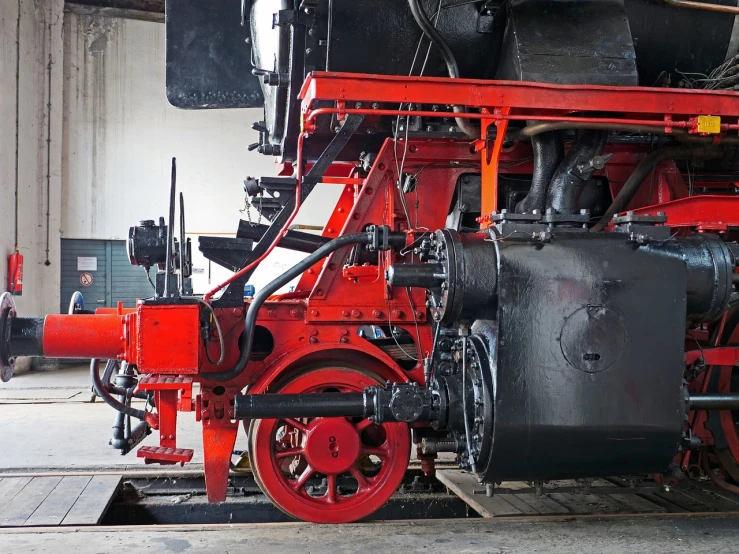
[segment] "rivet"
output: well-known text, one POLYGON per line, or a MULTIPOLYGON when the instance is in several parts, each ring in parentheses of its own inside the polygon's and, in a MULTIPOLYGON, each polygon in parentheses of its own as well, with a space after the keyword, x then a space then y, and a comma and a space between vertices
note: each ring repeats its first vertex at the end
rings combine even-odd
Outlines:
POLYGON ((349 334, 349 330, 345 328, 342 328, 341 330, 341 334, 345 336, 349 334))
POLYGON ((310 337, 309 342, 313 344, 317 343, 318 341, 317 337, 313 336, 314 337, 310 337))
POLYGON ((340 338, 340 342, 343 343, 347 343, 349 342, 349 338, 344 336, 340 338))
POLYGON ((289 313, 292 317, 296 317, 296 319, 299 315, 299 310, 296 308, 291 308, 289 313))
POLYGON ((311 328, 310 331, 310 335, 312 336, 316 336, 318 334, 318 330, 315 328, 311 328))
POLYGON ((268 311, 268 315, 271 317, 275 317, 277 313, 275 309, 269 309, 268 311))
POLYGON ((350 314, 351 313, 347 310, 343 310, 342 309, 341 314, 344 317, 348 317, 350 314))
POLYGON ((372 314, 374 318, 378 318, 382 317, 383 313, 379 310, 373 310, 372 314))
POLYGON ((312 308, 310 312, 312 316, 318 316, 319 314, 318 310, 313 309, 312 308))
POLYGON ((354 309, 356 310, 352 310, 351 314, 354 318, 358 318, 361 317, 362 313, 360 310, 354 309))

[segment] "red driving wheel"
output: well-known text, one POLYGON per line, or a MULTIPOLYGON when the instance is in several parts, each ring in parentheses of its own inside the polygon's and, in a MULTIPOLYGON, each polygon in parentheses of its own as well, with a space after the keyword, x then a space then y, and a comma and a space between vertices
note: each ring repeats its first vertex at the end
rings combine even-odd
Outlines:
MULTIPOLYGON (((336 417, 295 420, 289 418, 256 420, 251 423, 249 433, 250 458, 256 480, 263 492, 283 511, 292 517, 317 523, 342 523, 355 521, 370 515, 382 506, 398 488, 406 472, 410 453, 410 433, 407 425, 400 423, 373 424, 369 419, 336 417)), ((280 389, 281 393, 361 392, 368 386, 376 385, 379 381, 369 374, 349 368, 323 368, 310 371, 296 377, 280 389)))

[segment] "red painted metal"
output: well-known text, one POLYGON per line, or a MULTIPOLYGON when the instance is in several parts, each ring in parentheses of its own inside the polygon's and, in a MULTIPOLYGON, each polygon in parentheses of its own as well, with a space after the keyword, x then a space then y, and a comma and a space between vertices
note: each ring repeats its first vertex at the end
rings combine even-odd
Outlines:
POLYGON ((135 357, 128 358, 124 355, 133 351, 131 341, 135 341, 135 337, 125 332, 129 329, 128 320, 131 316, 108 315, 93 315, 79 314, 75 315, 57 314, 48 314, 44 320, 43 348, 45 357, 60 358, 78 358, 123 359, 135 363, 135 357))
POLYGON ((638 208, 633 210, 635 214, 654 214, 659 211, 666 213, 669 227, 691 227, 700 232, 707 231, 716 231, 721 232, 725 231, 730 227, 739 227, 739 196, 725 196, 707 195, 681 198, 661 204, 638 208))
POLYGON ((685 353, 685 364, 692 364, 699 360, 708 365, 713 365, 732 366, 739 363, 739 346, 727 346, 725 347, 706 348, 699 350, 693 350, 685 353))
POLYGON ((143 458, 146 464, 156 463, 164 465, 173 465, 179 463, 182 465, 185 463, 190 462, 194 454, 194 450, 190 449, 170 448, 171 447, 142 446, 137 452, 137 457, 143 458))
MULTIPOLYGON (((410 452, 410 435, 407 425, 396 423, 373 424, 369 419, 318 418, 311 420, 298 421, 290 419, 254 421, 250 436, 250 457, 261 488, 281 509, 294 517, 318 523, 343 523, 363 518, 372 513, 385 503, 396 490, 405 474, 410 452), (319 474, 326 476, 326 492, 316 493, 309 489, 309 479, 319 474), (356 491, 339 494, 337 484, 340 477, 355 481, 356 491)), ((291 381, 280 390, 286 393, 309 393, 337 390, 341 392, 357 392, 378 382, 360 371, 342 368, 325 368, 303 374, 291 381)))
MULTIPOLYGON (((445 223, 458 181, 465 174, 482 175, 483 215, 499 208, 498 178, 502 175, 532 175, 531 148, 522 142, 503 148, 507 122, 524 120, 634 123, 668 132, 675 128, 693 129, 695 116, 707 114, 722 116, 724 133, 738 129, 738 93, 710 91, 561 85, 318 73, 310 75, 301 92, 305 133, 299 135, 297 203, 283 233, 300 209, 300 181, 311 163, 303 163, 303 145, 316 129, 311 123, 324 114, 422 115, 426 112, 384 109, 402 103, 466 106, 474 111, 464 117, 481 120, 481 140, 419 139, 384 143, 366 177, 347 161, 333 165, 324 180, 344 188, 322 234, 330 238, 364 230, 368 224, 382 224, 407 233, 409 246, 399 253, 387 253, 347 264, 348 248, 338 251, 303 273, 294 292, 269 298, 258 314, 259 337, 252 357, 241 376, 226 384, 209 381, 208 374, 231 366, 239 356, 239 341, 249 300, 242 308, 216 309, 226 348, 224 364, 218 368, 206 360, 197 305, 101 310, 98 316, 48 316, 45 327, 44 348, 47 356, 116 358, 136 364, 143 375, 138 389, 156 392, 160 445, 138 453, 150 462, 171 463, 179 450, 176 445, 176 411, 192 411, 202 424, 205 477, 210 502, 226 499, 230 463, 239 424, 233 420, 233 396, 249 385, 249 392, 316 392, 330 388, 357 391, 379 380, 424 382, 422 361, 399 361, 358 335, 362 326, 398 326, 413 338, 419 359, 429 355, 433 343, 423 290, 391 289, 383 277, 389 263, 417 261, 412 246, 445 223), (415 190, 403 193, 397 188, 400 159, 405 159, 401 173, 416 176, 415 190), (383 109, 349 109, 355 102, 378 103, 383 109), (496 124, 497 134, 491 145, 486 130, 496 124), (201 393, 193 399, 192 382, 200 382, 201 393), (608 117, 587 117, 588 112, 609 113, 608 117)), ((385 442, 367 446, 365 431, 377 428, 367 422, 332 417, 307 421, 255 421, 251 438, 252 462, 258 482, 277 505, 295 517, 322 522, 350 521, 366 516, 387 500, 403 477, 411 444, 405 425, 382 424, 385 442), (320 497, 311 496, 304 487, 307 467, 326 475, 330 491, 320 497), (355 494, 336 495, 337 475, 357 471, 364 475, 355 494), (365 475, 367 448, 383 462, 376 475, 365 475), (280 426, 291 433, 277 436, 280 426)), ((686 232, 724 232, 739 226, 739 196, 691 196, 677 165, 667 161, 656 169, 628 207, 638 213, 667 212, 669 225, 686 232)), ((737 362, 738 348, 708 344, 714 325, 693 330, 701 348, 689 343, 685 361, 690 367, 701 358, 708 369, 690 379, 691 390, 706 392, 713 368, 725 368, 737 362)), ((650 149, 649 145, 608 145, 613 158, 596 176, 606 178, 614 195, 650 149)), ((707 446, 714 443, 704 412, 693 412, 688 425, 707 446)), ((211 329, 208 347, 213 360, 220 355, 216 329, 211 329)), ((206 294, 206 302, 239 274, 206 294)), ((688 468, 698 467, 687 453, 680 460, 688 468)), ((249 271, 273 250, 276 240, 262 257, 241 272, 249 271)), ((460 116, 449 112, 428 112, 427 117, 460 116)), ((425 470, 433 471, 433 459, 424 459, 425 470)), ((722 424, 729 425, 729 411, 721 414, 722 424)), ((283 168, 283 175, 293 175, 293 166, 283 168)))
MULTIPOLYGON (((732 122, 736 122, 739 93, 725 91, 584 85, 564 85, 511 81, 491 81, 429 77, 416 77, 317 72, 308 76, 299 95, 303 102, 303 110, 307 112, 320 100, 339 100, 355 102, 381 102, 390 104, 411 103, 417 104, 456 105, 480 108, 509 107, 513 110, 533 110, 538 113, 557 110, 564 112, 591 111, 657 115, 664 127, 664 117, 693 116, 708 114, 725 117, 732 122)), ((735 123, 732 128, 726 127, 726 131, 739 128, 735 123)), ((354 113, 348 109, 344 113, 354 113)))
POLYGON ((226 389, 222 392, 208 387, 204 387, 196 403, 199 407, 199 417, 202 423, 203 439, 204 469, 208 502, 222 502, 226 500, 230 464, 235 444, 239 426, 239 422, 233 420, 234 397, 240 391, 236 389, 226 389))
POLYGON ((196 374, 200 369, 199 358, 199 318, 200 310, 198 304, 180 305, 152 305, 140 304, 138 309, 137 334, 137 362, 139 370, 144 373, 196 374))
POLYGON ((23 291, 23 256, 17 250, 8 256, 7 289, 8 292, 15 296, 21 296, 23 291))

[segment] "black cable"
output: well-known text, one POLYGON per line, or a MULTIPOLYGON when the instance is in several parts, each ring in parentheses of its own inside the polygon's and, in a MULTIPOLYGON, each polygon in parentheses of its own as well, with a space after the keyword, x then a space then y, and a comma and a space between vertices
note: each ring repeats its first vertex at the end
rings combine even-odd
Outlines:
POLYGON ((253 298, 246 315, 245 322, 244 343, 238 361, 231 369, 221 372, 203 373, 203 378, 212 381, 221 382, 230 381, 238 377, 244 370, 249 360, 252 350, 258 312, 267 299, 283 286, 287 284, 293 279, 299 276, 313 265, 333 252, 347 246, 355 244, 369 244, 372 240, 372 235, 368 233, 356 233, 339 237, 323 245, 310 255, 265 286, 253 298))
MULTIPOLYGON (((99 373, 99 359, 91 359, 91 375, 93 387, 95 394, 101 398, 110 406, 119 412, 124 414, 141 420, 145 420, 146 414, 144 410, 140 410, 124 404, 113 397, 108 390, 102 384, 99 373)), ((115 365, 116 360, 109 360, 107 363, 115 365)))
MULTIPOLYGON (((460 76, 457 62, 451 49, 437 30, 428 18, 419 0, 408 0, 409 6, 415 20, 423 32, 439 49, 446 65, 448 74, 450 78, 458 79, 460 76)), ((455 121, 460 130, 465 133, 468 137, 475 139, 480 139, 480 131, 470 121, 460 117, 456 117, 455 121)), ((453 106, 454 113, 465 113, 465 106, 453 106)))

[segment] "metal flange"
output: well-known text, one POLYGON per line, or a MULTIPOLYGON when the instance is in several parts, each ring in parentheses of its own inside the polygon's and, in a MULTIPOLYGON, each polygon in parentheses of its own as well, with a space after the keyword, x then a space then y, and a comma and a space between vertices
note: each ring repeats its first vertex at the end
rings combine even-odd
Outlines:
POLYGON ((12 378, 15 365, 15 357, 10 355, 9 346, 10 322, 17 314, 13 297, 9 292, 4 292, 0 297, 0 381, 7 382, 12 378))

